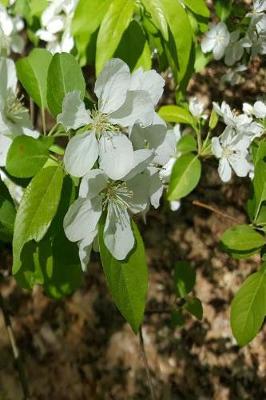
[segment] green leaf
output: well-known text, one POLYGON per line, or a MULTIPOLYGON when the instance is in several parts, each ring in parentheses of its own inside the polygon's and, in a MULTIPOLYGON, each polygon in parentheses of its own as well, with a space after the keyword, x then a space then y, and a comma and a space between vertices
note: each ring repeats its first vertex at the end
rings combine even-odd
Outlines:
POLYGON ((187 311, 193 315, 195 317, 200 320, 202 320, 203 316, 203 309, 201 301, 197 298, 189 298, 185 299, 187 300, 185 307, 187 311))
POLYGON ((145 8, 150 15, 155 25, 162 34, 163 37, 167 42, 169 37, 168 32, 168 26, 165 15, 165 11, 161 0, 142 0, 142 2, 145 8))
POLYGON ((101 220, 99 235, 100 254, 104 271, 111 294, 118 309, 131 326, 134 332, 137 333, 143 319, 145 306, 148 283, 148 276, 144 245, 141 236, 135 223, 132 220, 132 226, 136 242, 135 247, 124 261, 118 261, 112 256, 104 244, 103 233, 104 226, 101 220))
POLYGON ((52 57, 51 53, 44 49, 34 49, 29 56, 21 59, 17 61, 16 66, 18 77, 22 85, 28 94, 41 109, 47 108, 47 80, 48 70, 52 57))
POLYGON ((168 201, 177 200, 182 198, 188 195, 197 185, 200 179, 201 175, 201 164, 198 158, 195 154, 188 153, 183 155, 178 159, 174 165, 170 181, 168 192, 168 201))
POLYGON ((87 49, 90 41, 93 34, 99 27, 105 14, 110 6, 110 0, 80 0, 76 8, 72 23, 72 32, 75 39, 75 44, 77 48, 79 54, 79 58, 82 65, 86 65, 87 53, 87 49))
POLYGON ((119 45, 115 53, 114 57, 119 58, 126 62, 132 71, 137 65, 141 66, 137 63, 141 57, 143 53, 146 42, 146 38, 142 29, 139 23, 134 20, 130 22, 128 27, 124 33, 119 45))
POLYGON ((255 249, 261 248, 265 243, 265 238, 260 234, 254 230, 251 226, 247 225, 237 225, 225 231, 221 238, 221 242, 226 249, 230 251, 230 250, 238 252, 249 252, 255 249))
POLYGON ((185 318, 181 310, 173 310, 171 316, 171 326, 174 328, 183 326, 185 323, 185 318))
POLYGON ((207 18, 209 17, 210 13, 205 1, 203 0, 184 0, 184 4, 189 8, 196 14, 207 18))
POLYGON ((49 228, 57 210, 61 194, 63 179, 63 171, 61 167, 48 167, 41 170, 32 180, 30 184, 26 189, 18 210, 15 222, 14 236, 13 241, 13 274, 17 273, 21 266, 20 256, 24 245, 31 240, 38 242, 43 238, 49 228))
POLYGON ((51 144, 50 138, 43 138, 35 139, 28 136, 23 135, 15 138, 10 147, 8 153, 7 157, 6 168, 9 174, 17 178, 28 178, 34 176, 43 166, 46 162, 48 158, 49 154, 49 148, 51 144))
POLYGON ((247 344, 256 336, 262 325, 266 312, 266 266, 264 264, 261 270, 249 276, 240 289, 233 300, 231 307, 231 314, 230 318, 231 322, 231 327, 235 338, 240 346, 243 346, 247 344))
POLYGON ((177 151, 178 151, 184 154, 184 153, 193 152, 197 152, 197 142, 194 136, 193 136, 189 134, 182 136, 178 143, 177 144, 177 151))
POLYGON ((159 114, 165 121, 175 123, 190 124, 188 125, 194 126, 195 122, 194 118, 192 116, 189 112, 188 110, 179 106, 171 105, 167 105, 169 106, 162 106, 159 111, 159 114))
POLYGON ((81 269, 78 253, 78 248, 76 244, 68 241, 65 235, 63 227, 63 220, 66 213, 75 196, 75 188, 72 180, 67 175, 64 179, 62 194, 56 215, 45 237, 38 243, 31 241, 24 246, 21 256, 21 268, 15 276, 17 283, 22 287, 26 289, 32 289, 35 285, 39 284, 43 285, 46 293, 51 297, 58 299, 70 294, 79 287, 82 281, 83 273, 81 269))
POLYGON ((56 54, 53 57, 48 70, 47 91, 47 99, 48 107, 51 113, 56 117, 62 110, 62 103, 65 96, 68 92, 75 91, 80 91, 82 100, 84 98, 85 92, 85 81, 80 66, 72 55, 67 53, 62 53, 56 54))
POLYGON ((192 47, 193 37, 193 33, 189 18, 184 8, 178 0, 160 0, 162 4, 165 11, 165 16, 173 36, 177 53, 177 59, 176 66, 178 70, 178 79, 180 83, 184 77, 185 77, 190 59, 192 47))
POLYGON ((216 125, 217 126, 219 119, 217 114, 214 109, 213 109, 211 113, 211 115, 209 121, 209 127, 211 130, 215 129, 216 125))
POLYGON ((188 262, 184 261, 181 261, 176 263, 175 268, 175 273, 174 278, 177 296, 183 297, 184 298, 185 297, 190 293, 194 286, 196 281, 196 274, 194 270, 188 262))
POLYGON ((255 199, 254 222, 256 222, 259 216, 260 210, 264 201, 266 201, 266 162, 261 160, 260 160, 256 163, 255 170, 255 174, 253 182, 255 198, 255 199))
POLYGON ((224 21, 229 17, 232 10, 232 0, 216 0, 215 3, 215 11, 218 17, 223 21, 224 21))
POLYGON ((12 199, 7 188, 4 183, 0 180, 0 240, 6 242, 11 242, 13 236, 14 224, 16 213, 15 207, 12 199))
POLYGON ((118 46, 124 32, 128 27, 133 15, 135 4, 135 0, 113 0, 107 12, 104 17, 99 31, 97 40, 96 61, 96 73, 98 76, 101 71, 106 63, 113 55, 118 46))

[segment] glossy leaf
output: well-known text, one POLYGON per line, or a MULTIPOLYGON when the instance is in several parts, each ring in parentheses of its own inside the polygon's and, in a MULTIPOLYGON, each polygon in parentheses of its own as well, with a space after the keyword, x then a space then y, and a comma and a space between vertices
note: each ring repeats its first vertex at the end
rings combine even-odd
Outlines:
POLYGON ((205 0, 184 0, 184 4, 196 14, 197 14, 203 17, 207 17, 208 18, 210 14, 209 10, 206 4, 205 0))
POLYGON ((171 105, 167 105, 169 106, 162 106, 159 111, 159 114, 165 121, 175 123, 189 124, 189 125, 193 126, 195 122, 194 119, 188 110, 179 106, 171 105))
POLYGON ((66 53, 59 53, 54 55, 49 67, 48 73, 47 90, 47 101, 50 112, 55 116, 59 114, 62 110, 62 103, 65 96, 68 92, 75 91, 79 91, 82 98, 84 98, 85 92, 85 83, 81 68, 74 57, 70 54, 66 53))
POLYGON ((143 242, 137 227, 133 221, 132 226, 136 242, 135 247, 124 261, 118 261, 112 256, 104 244, 103 235, 103 223, 101 223, 99 238, 100 251, 101 259, 108 286, 117 307, 123 316, 131 326, 134 332, 137 333, 143 319, 148 285, 148 275, 143 242))
POLYGON ((243 346, 247 344, 256 336, 262 325, 266 312, 266 268, 264 264, 261 270, 249 276, 240 289, 233 300, 231 307, 231 318, 230 316, 232 331, 239 345, 243 346))
POLYGON ((163 2, 160 0, 142 0, 142 2, 148 13, 150 14, 153 21, 156 26, 161 33, 165 40, 168 41, 169 36, 168 33, 168 25, 166 20, 164 6, 163 7, 163 2))
POLYGON ((20 257, 24 245, 32 240, 39 242, 44 236, 49 228, 57 210, 61 194, 63 178, 63 171, 61 167, 48 167, 41 170, 32 180, 30 184, 26 189, 18 210, 15 222, 14 236, 13 241, 13 274, 17 273, 21 266, 21 261, 20 257))
POLYGON ((225 248, 230 251, 230 250, 238 252, 239 251, 249 252, 255 249, 261 248, 265 243, 265 238, 251 227, 252 226, 246 225, 237 225, 233 227, 226 230, 222 236, 221 241, 225 248))
POLYGON ((6 168, 9 174, 15 177, 20 178, 28 178, 34 176, 43 166, 46 162, 48 158, 49 154, 49 148, 52 142, 49 138, 43 138, 35 139, 28 136, 22 135, 15 138, 10 147, 7 157, 6 168))
POLYGON ((259 215, 262 205, 266 200, 266 162, 261 160, 259 160, 256 164, 255 170, 255 174, 253 182, 255 198, 254 223, 258 220, 259 215))
POLYGON ((191 192, 192 192, 197 185, 200 179, 201 173, 201 164, 198 158, 195 154, 188 153, 183 155, 177 159, 174 165, 171 176, 170 181, 168 192, 168 200, 172 201, 180 199, 186 196, 191 192))
POLYGON ((119 44, 124 32, 127 28, 132 18, 135 5, 134 0, 113 0, 108 10, 103 19, 98 35, 97 39, 96 62, 96 71, 97 75, 100 73, 106 63, 113 55, 119 44))
POLYGON ((179 153, 197 152, 197 142, 194 136, 188 134, 183 136, 182 136, 177 145, 177 151, 181 152, 179 153))
POLYGON ((16 66, 18 78, 29 95, 39 107, 43 109, 47 107, 47 81, 48 69, 52 59, 52 56, 50 52, 44 49, 34 49, 29 56, 21 59, 17 61, 16 66))

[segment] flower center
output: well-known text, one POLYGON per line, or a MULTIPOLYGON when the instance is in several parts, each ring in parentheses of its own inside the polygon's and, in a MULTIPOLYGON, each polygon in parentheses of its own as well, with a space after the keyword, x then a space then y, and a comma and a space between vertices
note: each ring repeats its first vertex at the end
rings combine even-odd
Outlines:
POLYGON ((22 98, 17 99, 12 93, 7 96, 5 111, 6 118, 12 123, 16 123, 22 120, 27 113, 27 109, 23 106, 21 102, 22 98))
POLYGON ((129 200, 133 197, 133 193, 132 191, 128 189, 126 182, 116 182, 110 181, 105 189, 104 188, 103 195, 104 196, 103 203, 103 208, 106 208, 107 205, 111 203, 114 207, 115 210, 119 210, 120 208, 127 209, 129 206, 129 200))
POLYGON ((224 149, 223 147, 223 151, 222 155, 224 158, 228 158, 237 152, 234 151, 236 150, 233 150, 227 147, 225 147, 224 149))

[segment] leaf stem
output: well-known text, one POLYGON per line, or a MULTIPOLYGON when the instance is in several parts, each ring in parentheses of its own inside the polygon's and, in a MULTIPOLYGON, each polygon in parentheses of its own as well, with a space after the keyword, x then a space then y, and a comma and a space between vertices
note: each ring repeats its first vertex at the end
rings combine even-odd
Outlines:
POLYGON ((43 132, 45 136, 46 134, 46 124, 45 109, 43 108, 41 108, 41 116, 42 122, 43 132))
POLYGON ((155 394, 153 386, 151 377, 150 370, 146 353, 145 348, 144 340, 143 335, 142 328, 140 325, 139 331, 140 347, 143 360, 146 372, 148 384, 149 387, 151 400, 156 400, 155 394))

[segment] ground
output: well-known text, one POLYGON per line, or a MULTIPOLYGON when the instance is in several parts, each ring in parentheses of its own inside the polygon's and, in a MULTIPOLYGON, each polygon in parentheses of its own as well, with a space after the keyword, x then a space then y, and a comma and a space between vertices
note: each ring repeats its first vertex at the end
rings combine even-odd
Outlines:
MULTIPOLYGON (((250 345, 240 349, 233 338, 229 322, 231 300, 245 278, 259 267, 259 258, 255 256, 247 260, 234 261, 219 248, 219 239, 224 230, 233 224, 231 219, 193 205, 193 199, 213 206, 241 222, 245 222, 244 204, 248 196, 248 180, 236 179, 228 185, 220 185, 215 162, 206 162, 200 185, 183 203, 179 212, 171 212, 165 202, 159 210, 150 213, 146 224, 139 222, 146 247, 149 270, 149 288, 147 310, 143 327, 143 335, 155 393, 157 400, 253 400, 266 398, 266 369, 265 326, 250 345), (149 311, 167 310, 173 301, 173 277, 174 265, 177 260, 188 260, 198 273, 195 294, 203 302, 204 316, 202 322, 189 317, 182 329, 171 326, 169 314, 149 311)), ((125 400, 142 400, 150 398, 145 369, 138 338, 124 321, 114 306, 107 290, 103 273, 97 255, 94 255, 86 276, 85 283, 78 291, 64 301, 57 302, 47 298, 39 287, 31 293, 19 289, 11 277, 1 285, 1 292, 12 319, 13 328, 22 357, 31 394, 30 400, 125 400)), ((245 82, 233 90, 221 85, 222 70, 214 75, 212 66, 194 78, 189 87, 190 95, 200 94, 207 101, 211 95, 213 100, 234 99, 237 108, 242 102, 262 93, 264 89, 261 85, 265 76, 261 65, 255 63, 247 73, 245 82)), ((14 365, 10 345, 2 316, 0 317, 0 400, 18 400, 22 398, 20 383, 14 365)), ((11 264, 10 248, 6 248, 1 251, 0 268, 5 274, 11 264)))

